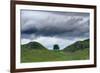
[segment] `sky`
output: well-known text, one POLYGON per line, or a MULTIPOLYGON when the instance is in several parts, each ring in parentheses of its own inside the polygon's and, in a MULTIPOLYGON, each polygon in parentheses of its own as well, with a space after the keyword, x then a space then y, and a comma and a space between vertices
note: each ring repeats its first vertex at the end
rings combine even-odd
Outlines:
POLYGON ((88 13, 73 12, 69 12, 53 11, 48 11, 32 10, 21 10, 20 15, 21 13, 21 44, 26 44, 30 42, 34 42, 35 41, 40 43, 44 46, 50 50, 52 50, 54 44, 58 44, 60 48, 61 49, 62 49, 75 42, 81 40, 88 39, 89 37, 89 32, 90 18, 90 14, 88 13))

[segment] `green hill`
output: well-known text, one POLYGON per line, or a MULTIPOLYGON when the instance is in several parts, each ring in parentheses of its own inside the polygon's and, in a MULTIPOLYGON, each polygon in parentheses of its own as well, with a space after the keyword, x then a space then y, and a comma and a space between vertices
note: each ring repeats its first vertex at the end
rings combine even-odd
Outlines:
POLYGON ((89 49, 89 39, 85 39, 87 40, 79 41, 78 41, 64 48, 64 51, 68 51, 72 52, 85 49, 89 49))
POLYGON ((65 50, 49 50, 46 48, 41 44, 37 42, 31 42, 27 44, 21 45, 21 60, 22 64, 24 61, 24 63, 29 62, 40 62, 55 61, 61 61, 76 60, 82 60, 89 59, 89 39, 82 41, 78 41, 65 48, 63 49, 65 50))
POLYGON ((44 46, 37 42, 30 42, 30 43, 22 45, 21 46, 22 48, 33 49, 46 49, 46 50, 48 49, 44 47, 44 46))

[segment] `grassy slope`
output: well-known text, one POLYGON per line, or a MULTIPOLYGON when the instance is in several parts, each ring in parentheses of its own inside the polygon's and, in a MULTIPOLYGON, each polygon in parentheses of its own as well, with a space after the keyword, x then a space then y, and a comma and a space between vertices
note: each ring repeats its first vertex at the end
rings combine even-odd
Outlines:
POLYGON ((23 48, 31 50, 32 49, 39 49, 43 50, 43 49, 47 50, 48 49, 44 47, 44 46, 37 42, 30 42, 30 43, 22 45, 21 46, 22 50, 23 48))
POLYGON ((82 41, 80 43, 80 41, 73 44, 68 47, 67 46, 64 50, 60 51, 62 50, 47 50, 47 48, 46 48, 39 43, 37 42, 31 42, 27 44, 21 46, 21 62, 38 62, 53 61, 60 61, 75 60, 82 60, 89 59, 89 48, 84 48, 86 46, 87 47, 89 43, 89 40, 86 40, 82 41), (78 46, 79 45, 80 45, 82 46, 78 46), (75 49, 74 51, 72 50, 75 49), (83 47, 81 48, 79 47, 83 47))
POLYGON ((60 61, 73 60, 82 60, 90 58, 88 57, 89 53, 88 54, 88 49, 85 49, 81 51, 81 50, 74 52, 67 52, 59 51, 45 50, 46 49, 42 50, 33 50, 35 49, 29 50, 24 48, 22 49, 21 58, 21 62, 37 62, 50 61, 60 61))
POLYGON ((87 49, 85 48, 89 49, 89 39, 85 39, 87 40, 79 41, 78 41, 64 48, 64 51, 68 51, 73 52, 80 50, 87 49))

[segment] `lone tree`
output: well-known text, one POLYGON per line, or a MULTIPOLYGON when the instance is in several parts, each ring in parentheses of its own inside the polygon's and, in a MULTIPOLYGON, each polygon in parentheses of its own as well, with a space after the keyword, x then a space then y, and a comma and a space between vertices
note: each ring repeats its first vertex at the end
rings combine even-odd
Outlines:
POLYGON ((59 50, 59 47, 56 43, 53 48, 55 50, 59 50))

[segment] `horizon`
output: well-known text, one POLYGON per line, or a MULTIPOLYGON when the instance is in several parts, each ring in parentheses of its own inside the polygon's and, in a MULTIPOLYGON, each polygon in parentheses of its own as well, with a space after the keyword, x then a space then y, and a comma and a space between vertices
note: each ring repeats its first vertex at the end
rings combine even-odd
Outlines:
POLYGON ((21 16, 21 44, 27 43, 29 42, 36 41, 44 45, 46 48, 51 49, 53 48, 52 44, 58 44, 60 48, 60 50, 69 45, 79 40, 83 40, 89 38, 89 34, 90 34, 89 32, 90 28, 89 30, 90 22, 90 15, 89 13, 79 12, 69 12, 53 11, 48 11, 32 10, 24 10, 22 9, 20 14, 21 16))
MULTIPOLYGON (((53 50, 53 48, 55 44, 52 45, 52 48, 49 48, 42 44, 42 43, 35 41, 31 41, 26 43, 20 44, 22 45, 29 44, 31 42, 36 42, 40 44, 45 47, 45 48, 49 50, 53 50)), ((72 43, 68 45, 63 48, 60 48, 59 44, 56 44, 59 46, 59 50, 62 50, 66 47, 70 46, 70 45, 75 43, 76 42, 78 41, 76 41, 72 42, 72 43)), ((79 41, 83 41, 89 39, 88 37, 87 39, 81 40, 77 40, 79 41)))

